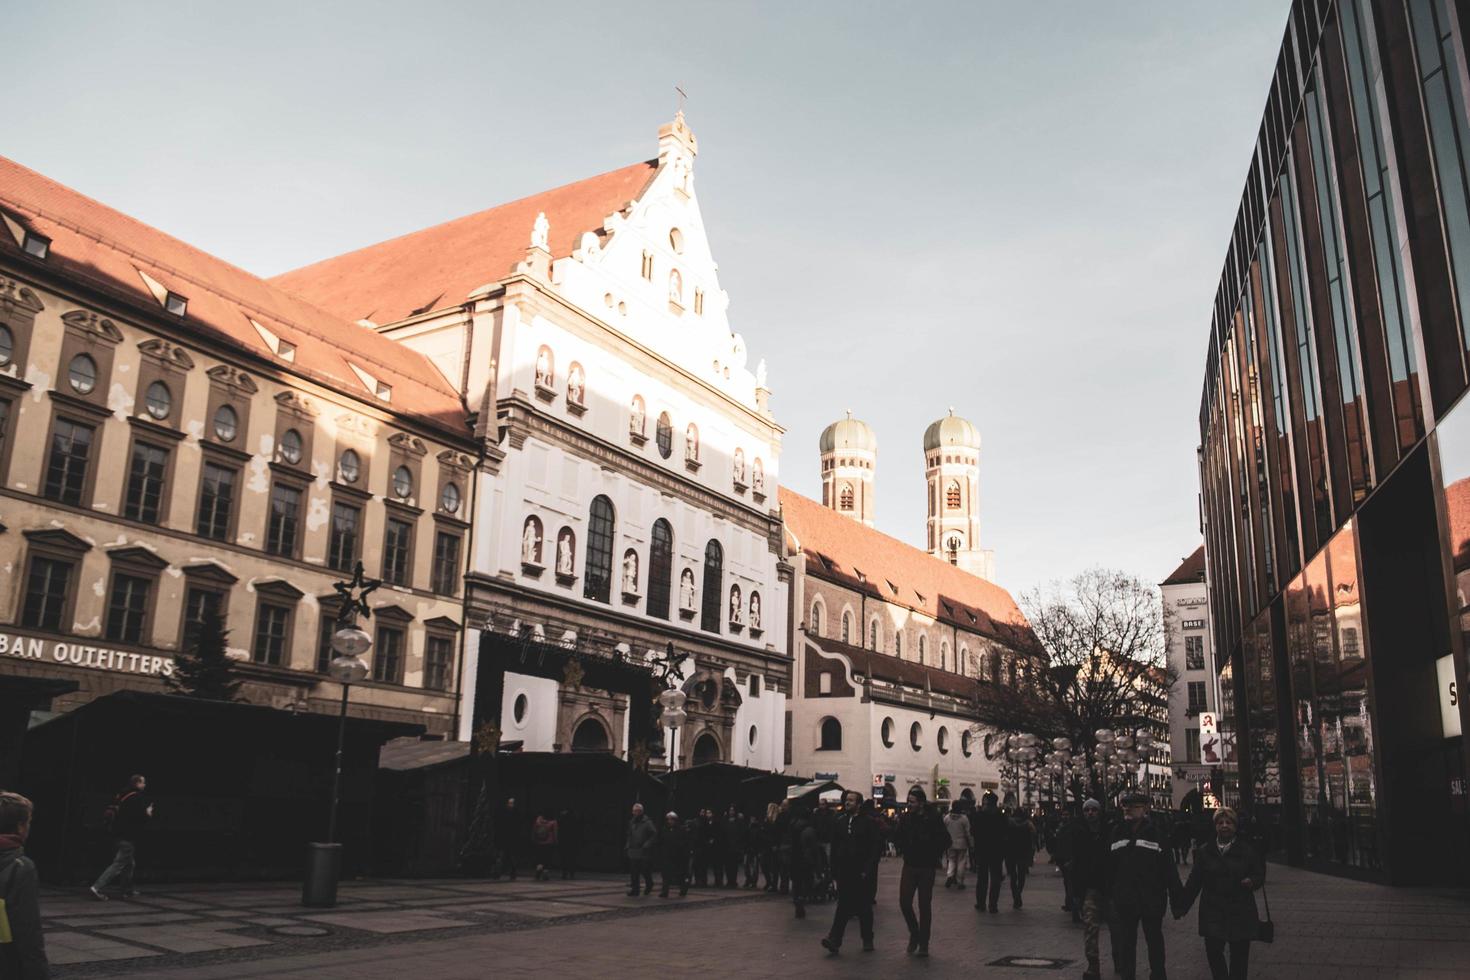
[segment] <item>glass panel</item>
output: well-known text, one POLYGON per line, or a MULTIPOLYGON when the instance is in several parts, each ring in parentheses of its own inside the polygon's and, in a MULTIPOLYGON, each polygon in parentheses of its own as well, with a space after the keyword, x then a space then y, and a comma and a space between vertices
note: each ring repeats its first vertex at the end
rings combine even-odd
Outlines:
POLYGON ((226 540, 232 508, 236 474, 234 470, 207 463, 203 467, 198 518, 196 530, 199 535, 217 540, 226 540))
POLYGON ((350 571, 354 568, 357 557, 360 520, 360 510, 356 507, 341 503, 334 503, 330 532, 328 563, 331 568, 343 571, 350 571))
POLYGON ((22 625, 29 628, 57 631, 62 630, 62 618, 72 566, 70 562, 36 556, 31 562, 21 619, 22 625))
POLYGON ((62 419, 56 419, 53 430, 51 451, 47 470, 44 494, 48 499, 73 506, 81 506, 94 432, 92 428, 62 419))
POLYGON ((611 502, 605 496, 597 496, 592 502, 589 513, 589 522, 585 568, 584 597, 605 603, 610 601, 614 528, 614 514, 611 502))
MULTIPOLYGON (((722 578, 723 550, 717 541, 711 540, 707 546, 705 556, 701 618, 701 628, 710 632, 720 633, 720 617, 722 601, 722 578)), ((849 621, 844 613, 843 630, 843 640, 848 641, 849 621)))
MULTIPOLYGON (((672 565, 672 534, 670 525, 665 519, 659 519, 653 524, 651 536, 647 610, 649 615, 664 619, 669 617, 672 565)), ((820 633, 819 624, 814 627, 820 633)))
POLYGON ((118 642, 137 644, 143 641, 144 620, 150 583, 147 579, 125 574, 115 574, 108 609, 105 634, 107 639, 118 642))
POLYGON ((157 524, 162 499, 168 455, 164 449, 144 443, 134 445, 123 515, 130 519, 157 524))

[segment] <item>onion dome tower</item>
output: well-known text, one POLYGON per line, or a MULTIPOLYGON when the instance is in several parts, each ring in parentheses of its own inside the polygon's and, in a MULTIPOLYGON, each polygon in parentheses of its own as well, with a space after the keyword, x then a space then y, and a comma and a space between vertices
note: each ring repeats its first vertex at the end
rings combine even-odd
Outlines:
POLYGON ((980 548, 979 477, 980 434, 976 426, 950 409, 948 415, 934 422, 926 429, 923 440, 928 496, 926 547, 930 554, 986 579, 993 579, 993 553, 980 548))
POLYGON ((873 431, 866 423, 853 418, 850 410, 845 417, 822 430, 819 442, 823 505, 871 527, 874 522, 874 478, 877 444, 873 431))

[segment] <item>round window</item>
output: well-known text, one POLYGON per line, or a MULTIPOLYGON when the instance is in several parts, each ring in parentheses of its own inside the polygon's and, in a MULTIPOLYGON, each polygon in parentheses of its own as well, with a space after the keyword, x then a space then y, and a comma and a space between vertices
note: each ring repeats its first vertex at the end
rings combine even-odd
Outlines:
POLYGON ((961 736, 961 751, 964 756, 970 757, 972 753, 972 734, 968 731, 964 731, 961 736))
POLYGON ((70 385, 78 393, 84 395, 91 393, 95 389, 97 378, 97 368, 93 359, 85 354, 77 354, 70 363, 68 375, 70 385))
POLYGON ((666 413, 661 413, 657 421, 656 430, 656 441, 658 452, 662 458, 668 459, 672 452, 672 426, 670 416, 666 413))
POLYGON ((6 326, 0 323, 0 366, 6 366, 10 364, 14 355, 14 337, 12 331, 6 326))
POLYGON ((947 728, 941 727, 937 734, 937 745, 938 749, 941 754, 947 754, 949 750, 948 742, 949 736, 947 728))
POLYGON ((454 483, 447 483, 441 493, 440 507, 445 513, 454 514, 460 509, 461 501, 461 495, 459 487, 454 483))
POLYGON ((892 718, 885 718, 882 723, 881 728, 881 736, 884 746, 891 748, 894 744, 894 723, 892 718))
POLYGON ((754 748, 757 742, 758 731, 756 726, 752 725, 749 730, 748 735, 748 742, 750 747, 754 748))
POLYGON ((392 483, 392 489, 395 496, 401 499, 406 499, 413 493, 413 480, 411 471, 405 466, 399 466, 394 473, 392 483))
POLYGON ((358 453, 351 449, 345 449, 341 455, 339 461, 339 473, 342 481, 349 484, 354 484, 359 480, 361 462, 358 453))
POLYGON ((910 740, 911 746, 914 751, 919 751, 921 747, 920 743, 922 735, 922 730, 921 726, 918 722, 914 722, 911 726, 910 731, 910 740))
POLYGON ((238 416, 234 409, 229 405, 221 405, 216 411, 213 421, 213 427, 216 438, 222 442, 232 442, 237 434, 238 416))
POLYGON ((298 464, 302 457, 303 446, 302 439, 298 431, 294 429, 288 429, 282 436, 280 446, 280 454, 282 459, 291 464, 298 464))
POLYGON ((170 415, 172 399, 170 389, 161 381, 154 381, 147 389, 145 399, 145 406, 149 415, 156 419, 165 419, 170 415))
POLYGON ((528 712, 528 697, 523 693, 517 695, 513 707, 513 715, 514 721, 518 724, 523 723, 528 712))

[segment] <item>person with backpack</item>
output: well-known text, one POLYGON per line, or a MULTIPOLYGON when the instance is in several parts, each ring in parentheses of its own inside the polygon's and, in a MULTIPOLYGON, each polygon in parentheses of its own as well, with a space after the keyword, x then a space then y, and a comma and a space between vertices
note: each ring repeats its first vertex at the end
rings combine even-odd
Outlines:
POLYGON ((531 831, 536 864, 535 880, 550 880, 550 871, 555 860, 558 843, 558 823, 549 807, 536 817, 531 831))
POLYGON ((33 805, 29 799, 11 792, 0 792, 0 976, 8 980, 46 980, 50 975, 39 911, 38 877, 34 863, 25 854, 23 846, 27 839, 32 821, 33 805))
POLYGON ((116 848, 114 860, 102 873, 89 890, 93 897, 100 901, 109 900, 105 890, 116 880, 124 899, 137 895, 134 885, 137 845, 146 833, 147 826, 153 815, 154 806, 146 796, 146 778, 139 773, 130 777, 127 785, 104 810, 103 817, 104 823, 114 839, 116 848))

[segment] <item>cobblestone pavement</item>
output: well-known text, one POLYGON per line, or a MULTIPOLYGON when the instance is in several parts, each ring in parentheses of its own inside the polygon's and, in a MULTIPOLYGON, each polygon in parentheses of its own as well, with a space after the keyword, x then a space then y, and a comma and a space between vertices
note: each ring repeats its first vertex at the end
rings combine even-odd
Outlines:
MULTIPOLYGON (((794 920, 789 903, 757 891, 697 890, 684 899, 628 898, 624 881, 600 877, 564 881, 376 881, 343 883, 338 909, 303 909, 297 886, 162 886, 132 902, 98 903, 88 897, 52 892, 43 895, 47 943, 57 979, 108 976, 211 980, 254 977, 315 978, 457 978, 608 975, 605 970, 693 973, 692 963, 718 963, 721 976, 893 976, 906 967, 906 932, 896 906, 898 861, 885 860, 877 910, 877 952, 862 954, 853 923, 841 957, 829 958, 817 943, 830 924, 831 906, 813 905, 805 921, 794 920)), ((1279 939, 1273 946, 1253 945, 1251 966, 1254 977, 1462 977, 1470 960, 1470 896, 1458 892, 1387 888, 1272 865, 1269 871, 1271 902, 1279 939)), ((1060 909, 1062 888, 1052 868, 1039 864, 1026 888, 1024 910, 1011 910, 1006 894, 999 915, 977 914, 972 895, 937 887, 932 957, 909 967, 939 978, 982 972, 1014 976, 1077 976, 1081 970, 1081 932, 1060 909)), ((1166 921, 1170 974, 1177 979, 1208 976, 1193 913, 1183 922, 1166 921)))

